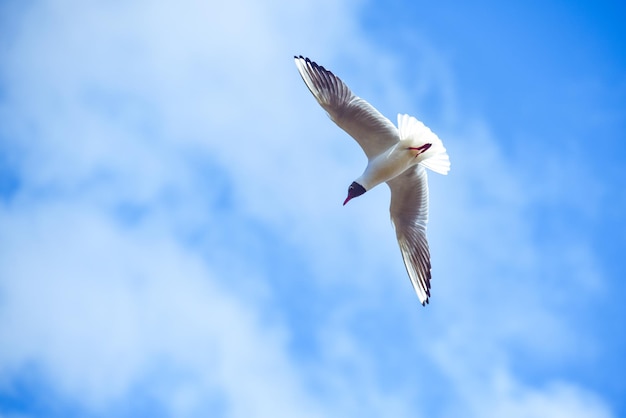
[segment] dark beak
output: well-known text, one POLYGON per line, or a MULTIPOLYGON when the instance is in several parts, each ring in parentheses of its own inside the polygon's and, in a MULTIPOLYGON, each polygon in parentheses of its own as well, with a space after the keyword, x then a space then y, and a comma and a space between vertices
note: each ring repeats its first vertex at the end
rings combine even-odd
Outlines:
POLYGON ((350 200, 351 200, 353 196, 348 195, 343 204, 344 207, 350 200))

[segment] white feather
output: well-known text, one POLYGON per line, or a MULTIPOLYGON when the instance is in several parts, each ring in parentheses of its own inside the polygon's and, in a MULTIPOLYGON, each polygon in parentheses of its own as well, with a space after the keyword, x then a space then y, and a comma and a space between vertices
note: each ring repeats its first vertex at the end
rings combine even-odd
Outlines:
POLYGON ((432 132, 428 127, 414 117, 406 114, 398 114, 398 126, 399 136, 401 140, 410 142, 415 147, 420 147, 427 143, 431 144, 430 148, 422 154, 420 164, 429 169, 440 174, 445 175, 450 171, 450 163, 448 155, 442 142, 437 135, 432 132))

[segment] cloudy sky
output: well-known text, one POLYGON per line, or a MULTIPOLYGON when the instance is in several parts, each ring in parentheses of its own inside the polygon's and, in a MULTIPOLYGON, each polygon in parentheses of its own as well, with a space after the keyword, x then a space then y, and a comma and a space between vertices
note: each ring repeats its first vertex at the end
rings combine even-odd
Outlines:
POLYGON ((625 258, 626 238, 626 51, 625 6, 617 1, 571 2, 431 2, 406 0, 38 1, 0 2, 0 417, 538 417, 599 418, 626 416, 625 258), (453 164, 448 177, 430 173, 431 209, 429 228, 433 267, 431 304, 422 308, 405 273, 388 215, 389 191, 384 185, 342 207, 348 185, 362 173, 366 159, 356 144, 327 118, 299 77, 292 57, 305 54, 328 68, 393 121, 399 111, 417 116, 442 137, 453 164))

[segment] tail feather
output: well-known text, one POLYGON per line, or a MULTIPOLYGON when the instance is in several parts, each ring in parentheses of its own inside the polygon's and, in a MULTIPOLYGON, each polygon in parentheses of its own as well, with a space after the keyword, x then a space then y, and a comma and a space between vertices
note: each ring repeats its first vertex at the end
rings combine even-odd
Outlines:
POLYGON ((450 162, 449 157, 444 148, 443 153, 439 153, 432 156, 420 162, 420 164, 429 169, 435 172, 443 175, 447 175, 450 170, 450 162))
POLYGON ((442 141, 426 126, 420 121, 413 117, 406 114, 398 114, 398 127, 400 140, 410 141, 416 148, 427 143, 431 143, 431 147, 423 153, 423 159, 420 164, 429 169, 440 174, 446 175, 450 169, 450 163, 448 155, 442 141))

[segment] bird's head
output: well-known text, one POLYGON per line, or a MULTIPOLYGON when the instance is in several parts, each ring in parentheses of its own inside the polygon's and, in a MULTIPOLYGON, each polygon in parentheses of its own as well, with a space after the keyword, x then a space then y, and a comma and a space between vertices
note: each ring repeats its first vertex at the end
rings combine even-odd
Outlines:
POLYGON ((367 191, 366 190, 363 186, 356 182, 352 182, 352 183, 349 187, 348 191, 348 195, 343 204, 344 205, 349 202, 352 198, 357 197, 365 193, 367 191))

